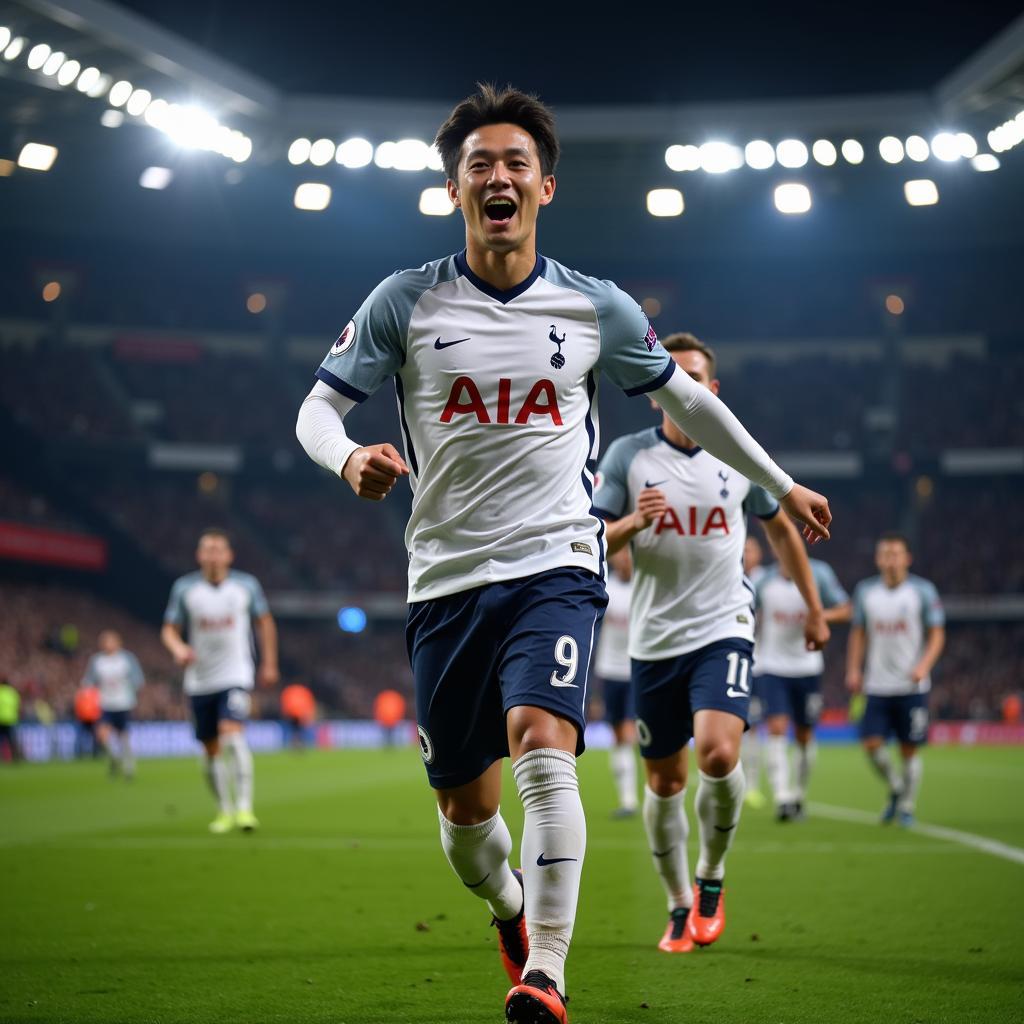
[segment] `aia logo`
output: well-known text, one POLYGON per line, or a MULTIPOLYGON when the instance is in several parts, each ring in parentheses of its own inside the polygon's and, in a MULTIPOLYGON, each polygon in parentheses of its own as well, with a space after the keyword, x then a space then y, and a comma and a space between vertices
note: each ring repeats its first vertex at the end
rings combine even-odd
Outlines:
POLYGON ((558 338, 556 325, 551 325, 549 336, 549 340, 557 346, 557 352, 550 357, 550 365, 556 369, 560 369, 564 367, 565 363, 565 358, 561 353, 561 348, 565 341, 566 337, 565 331, 560 338, 558 338))
POLYGON ((456 416, 473 415, 480 424, 508 424, 525 425, 529 423, 532 416, 548 417, 554 426, 563 426, 554 382, 548 379, 542 379, 535 382, 518 405, 513 417, 512 379, 500 378, 497 383, 497 396, 489 408, 476 382, 471 377, 462 375, 455 379, 440 419, 441 423, 451 423, 456 416))
POLYGON ((908 624, 905 620, 899 619, 897 620, 879 620, 874 623, 874 631, 879 634, 886 635, 897 635, 909 633, 909 628, 908 624))
POLYGON ((681 536, 708 536, 714 531, 720 531, 722 535, 729 535, 730 531, 724 508, 720 506, 711 507, 704 516, 697 507, 691 506, 686 510, 687 516, 685 527, 682 519, 676 509, 669 506, 655 525, 655 536, 671 530, 681 536))

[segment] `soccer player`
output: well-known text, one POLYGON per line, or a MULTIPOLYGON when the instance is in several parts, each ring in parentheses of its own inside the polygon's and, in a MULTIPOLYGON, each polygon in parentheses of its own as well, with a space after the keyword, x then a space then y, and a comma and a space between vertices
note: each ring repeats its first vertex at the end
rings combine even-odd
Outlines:
MULTIPOLYGON (((814 728, 822 706, 821 679, 824 668, 824 656, 820 650, 809 649, 804 635, 807 607, 799 589, 784 565, 778 563, 762 574, 756 585, 757 632, 755 654, 755 685, 760 689, 765 703, 768 730, 767 753, 768 773, 779 822, 802 818, 810 774, 815 759, 814 728), (797 780, 791 787, 788 754, 788 730, 791 721, 794 726, 796 744, 794 773, 797 780)), ((824 610, 824 619, 830 625, 850 621, 851 601, 830 567, 813 558, 810 563, 824 610)))
MULTIPOLYGON (((762 809, 766 804, 766 799, 761 790, 761 768, 763 760, 763 744, 761 736, 761 728, 764 718, 764 701, 757 672, 757 661, 756 656, 751 681, 751 695, 748 713, 749 730, 744 735, 741 742, 741 755, 746 787, 744 801, 752 809, 762 809)), ((755 588, 766 570, 763 564, 763 548, 755 536, 748 534, 744 542, 743 555, 744 574, 755 588)))
POLYGON ((908 539, 897 533, 886 533, 876 543, 875 560, 879 574, 857 584, 853 598, 853 622, 848 643, 846 682, 852 693, 864 692, 867 701, 860 728, 864 748, 871 762, 888 787, 889 797, 880 819, 886 825, 898 817, 902 826, 912 826, 923 767, 918 748, 927 741, 929 721, 927 698, 930 687, 930 674, 945 644, 944 609, 934 584, 908 572, 913 559, 908 539), (902 755, 902 775, 897 775, 885 745, 890 735, 896 735, 902 755))
POLYGON ((413 669, 422 757, 438 803, 442 847, 456 874, 473 895, 486 901, 497 926, 503 962, 514 985, 506 999, 507 1020, 565 1024, 565 962, 575 917, 586 832, 574 758, 583 751, 584 707, 593 636, 607 599, 603 579, 604 525, 590 510, 598 433, 596 410, 599 373, 631 394, 653 393, 668 413, 729 463, 772 490, 815 536, 827 536, 830 513, 825 498, 793 483, 714 396, 677 371, 636 303, 610 283, 583 276, 537 254, 536 217, 554 198, 558 143, 551 112, 532 96, 483 86, 457 106, 436 135, 451 201, 464 215, 467 246, 462 252, 389 277, 375 289, 332 346, 298 415, 297 434, 310 457, 344 479, 360 497, 380 501, 408 474, 414 499, 406 536, 409 559, 408 648, 413 669), (388 444, 361 445, 345 433, 343 417, 393 377, 405 443, 405 459, 388 444), (499 811, 502 757, 510 756, 525 815, 522 849, 525 890, 509 863, 512 839, 499 811))
POLYGON ((189 695, 197 738, 205 749, 207 778, 220 810, 208 827, 214 834, 224 834, 236 827, 251 833, 259 824, 253 812, 253 759, 245 737, 244 724, 250 712, 255 673, 252 623, 258 632, 261 661, 258 674, 261 685, 270 686, 278 682, 277 630, 261 586, 254 576, 231 569, 234 556, 229 537, 222 529, 207 529, 199 538, 196 556, 200 569, 178 579, 173 585, 160 637, 180 667, 184 668, 185 693, 189 695))
MULTIPOLYGON (((742 558, 747 513, 757 515, 808 605, 805 633, 808 645, 819 649, 830 637, 803 542, 775 497, 702 447, 673 420, 657 392, 652 397, 663 408, 662 425, 616 439, 602 460, 594 505, 606 518, 609 553, 631 543, 635 568, 630 620, 630 651, 639 743, 646 774, 643 817, 654 865, 667 893, 669 920, 658 949, 675 954, 715 942, 725 926, 724 865, 740 816, 746 786, 739 756, 749 702, 754 630, 753 592, 743 573, 742 558), (694 887, 690 886, 686 845, 689 829, 684 806, 688 769, 687 747, 692 737, 700 779, 695 802, 700 842, 694 887)), ((709 393, 718 393, 714 352, 690 334, 678 333, 662 343, 682 373, 709 393)))
POLYGON ((132 779, 135 771, 129 736, 129 718, 137 703, 137 694, 144 682, 142 668, 134 654, 124 649, 121 636, 116 630, 109 629, 101 632, 98 638, 99 651, 90 657, 81 683, 81 687, 96 687, 99 692, 101 718, 96 727, 96 737, 109 758, 111 776, 119 772, 127 779, 132 779))
POLYGON ((636 759, 634 750, 635 732, 628 646, 629 612, 631 588, 632 563, 627 549, 623 549, 608 559, 610 571, 606 579, 608 602, 601 627, 594 660, 594 671, 601 684, 605 708, 605 718, 613 732, 614 744, 610 752, 611 767, 618 797, 618 805, 612 816, 616 818, 634 817, 638 809, 636 759))

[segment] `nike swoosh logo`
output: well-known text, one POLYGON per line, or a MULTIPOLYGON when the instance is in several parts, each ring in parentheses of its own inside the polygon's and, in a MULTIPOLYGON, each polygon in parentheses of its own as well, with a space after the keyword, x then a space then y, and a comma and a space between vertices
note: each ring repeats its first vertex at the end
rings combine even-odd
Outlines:
POLYGON ((736 827, 735 823, 727 827, 723 827, 716 825, 714 827, 717 831, 721 832, 726 833, 732 830, 736 827))
POLYGON ((731 698, 744 697, 750 696, 746 692, 729 687, 727 690, 727 696, 731 698))
POLYGON ((478 882, 473 884, 468 883, 464 883, 465 887, 472 889, 478 888, 480 886, 490 877, 490 872, 478 882))
POLYGON ((672 852, 675 848, 674 846, 660 852, 658 851, 652 851, 653 856, 656 858, 662 858, 666 856, 672 852))
POLYGON ((562 858, 546 859, 542 852, 537 859, 537 865, 542 867, 564 862, 574 862, 578 860, 577 858, 562 858))
POLYGON ((455 345, 456 345, 472 339, 469 337, 448 342, 442 342, 439 336, 434 343, 434 348, 437 350, 442 350, 455 345))
POLYGON ((667 478, 660 481, 655 482, 645 481, 645 488, 651 488, 659 486, 661 484, 668 482, 667 478))

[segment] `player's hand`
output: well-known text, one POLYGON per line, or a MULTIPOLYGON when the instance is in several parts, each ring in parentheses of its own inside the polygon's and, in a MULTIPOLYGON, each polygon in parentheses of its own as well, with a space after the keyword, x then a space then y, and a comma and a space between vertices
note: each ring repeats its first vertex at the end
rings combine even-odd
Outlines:
POLYGON ((645 488, 639 492, 636 509, 633 514, 633 526, 638 532, 648 528, 655 520, 660 518, 666 511, 668 507, 667 501, 663 492, 655 488, 645 488))
POLYGON ((390 492, 399 478, 409 474, 409 469, 396 449, 388 443, 359 448, 350 455, 342 470, 342 475, 359 497, 375 501, 383 500, 390 492))
POLYGON ((276 665, 270 665, 262 664, 259 668, 257 677, 259 685, 264 688, 269 688, 274 686, 279 682, 280 678, 279 670, 276 665))
POLYGON ((195 662, 196 658, 194 650, 187 644, 183 644, 174 652, 173 657, 176 665, 183 668, 195 662))
POLYGON ((921 666, 915 666, 910 673, 910 681, 916 685, 922 681, 927 673, 923 670, 921 666))
POLYGON ((852 693, 858 693, 861 691, 863 680, 862 672, 859 670, 848 670, 846 676, 846 687, 852 693))
POLYGON ((789 515, 804 525, 802 535, 809 544, 814 544, 823 539, 827 541, 830 537, 829 526, 832 518, 827 499, 822 495, 798 484, 794 484, 793 488, 779 502, 789 515))
POLYGON ((809 651, 818 651, 823 650, 830 638, 830 627, 825 619, 823 609, 808 613, 804 628, 805 647, 809 651))

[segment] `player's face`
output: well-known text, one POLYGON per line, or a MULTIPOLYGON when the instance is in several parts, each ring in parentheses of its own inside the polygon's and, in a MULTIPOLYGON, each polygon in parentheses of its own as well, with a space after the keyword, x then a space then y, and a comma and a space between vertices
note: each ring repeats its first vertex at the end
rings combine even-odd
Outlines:
POLYGON ((511 252, 534 242, 538 210, 554 197, 555 177, 542 174, 539 152, 531 135, 513 124, 495 124, 481 127, 467 136, 462 145, 457 182, 448 181, 449 195, 454 205, 462 210, 469 237, 482 248, 500 253, 511 252))
POLYGON ((880 541, 876 547, 876 566, 880 574, 887 583, 894 584, 900 582, 907 576, 912 560, 911 554, 903 543, 899 541, 880 541))
MULTIPOLYGON (((679 367, 698 383, 707 388, 715 395, 719 394, 720 382, 716 379, 711 377, 710 365, 706 357, 700 351, 691 350, 669 353, 679 367)), ((656 410, 660 409, 656 402, 650 399, 652 408, 656 410)))
POLYGON ((121 647, 121 638, 117 632, 110 630, 105 630, 99 635, 98 642, 100 649, 107 654, 113 654, 121 647))
POLYGON ((208 536, 200 539, 196 555, 198 563, 204 575, 209 578, 219 579, 225 576, 233 561, 233 552, 230 545, 224 537, 208 536))

